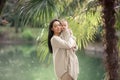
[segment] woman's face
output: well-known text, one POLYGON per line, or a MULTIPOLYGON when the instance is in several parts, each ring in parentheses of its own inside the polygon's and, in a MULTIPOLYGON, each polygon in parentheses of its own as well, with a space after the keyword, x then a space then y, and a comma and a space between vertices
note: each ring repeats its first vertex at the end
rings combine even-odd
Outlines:
POLYGON ((54 35, 59 35, 61 31, 62 26, 59 21, 55 21, 53 24, 52 30, 54 33, 54 35))

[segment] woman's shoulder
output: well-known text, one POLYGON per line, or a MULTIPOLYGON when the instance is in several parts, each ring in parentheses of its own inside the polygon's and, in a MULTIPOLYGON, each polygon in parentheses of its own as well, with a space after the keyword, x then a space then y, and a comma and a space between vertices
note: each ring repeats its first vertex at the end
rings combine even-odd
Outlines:
POLYGON ((54 36, 50 39, 52 40, 50 41, 59 40, 60 37, 58 36, 54 36))
POLYGON ((56 45, 57 44, 61 44, 63 42, 59 36, 53 36, 51 39, 51 43, 56 45))

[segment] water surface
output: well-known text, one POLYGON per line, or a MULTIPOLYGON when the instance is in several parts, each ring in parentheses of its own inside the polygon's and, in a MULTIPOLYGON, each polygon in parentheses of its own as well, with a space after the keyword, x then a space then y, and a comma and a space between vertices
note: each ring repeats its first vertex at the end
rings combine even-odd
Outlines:
MULTIPOLYGON (((56 80, 56 76, 55 78, 53 67, 52 61, 51 59, 51 64, 41 63, 36 55, 36 49, 35 45, 31 45, 25 44, 27 45, 1 45, 0 48, 0 80, 56 80)), ((102 61, 100 58, 96 58, 88 56, 84 54, 84 51, 78 51, 77 55, 79 60, 80 72, 78 80, 103 80, 104 76, 104 69, 102 61)))

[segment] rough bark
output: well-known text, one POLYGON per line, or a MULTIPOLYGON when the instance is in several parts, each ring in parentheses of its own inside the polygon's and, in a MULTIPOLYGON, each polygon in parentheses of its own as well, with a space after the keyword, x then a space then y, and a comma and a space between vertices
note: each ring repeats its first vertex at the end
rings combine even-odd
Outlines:
POLYGON ((105 56, 105 60, 106 70, 107 76, 107 80, 118 80, 118 52, 117 43, 118 39, 117 41, 117 36, 114 34, 116 34, 115 25, 115 10, 114 8, 115 4, 115 0, 98 0, 101 2, 103 9, 102 14, 103 12, 103 20, 104 26, 103 24, 105 34, 104 35, 104 42, 105 54, 104 52, 105 56))

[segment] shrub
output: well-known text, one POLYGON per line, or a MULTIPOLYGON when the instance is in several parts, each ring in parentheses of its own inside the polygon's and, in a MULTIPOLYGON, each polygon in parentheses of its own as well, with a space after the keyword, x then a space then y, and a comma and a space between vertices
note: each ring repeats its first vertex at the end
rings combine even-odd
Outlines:
POLYGON ((34 38, 34 36, 31 31, 26 29, 27 30, 24 30, 22 34, 22 38, 29 40, 33 40, 34 38))

